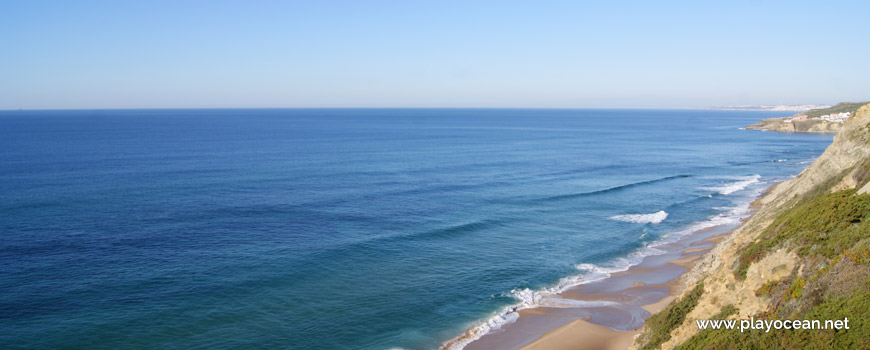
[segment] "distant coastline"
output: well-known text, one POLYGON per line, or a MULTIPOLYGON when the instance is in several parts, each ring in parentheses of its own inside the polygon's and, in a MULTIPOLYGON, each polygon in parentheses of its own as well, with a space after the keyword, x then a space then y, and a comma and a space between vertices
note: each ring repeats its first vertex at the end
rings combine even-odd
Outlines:
POLYGON ((829 108, 832 106, 828 105, 804 104, 806 105, 745 105, 735 106, 713 107, 696 108, 700 110, 722 110, 745 111, 778 111, 799 112, 810 111, 808 110, 829 108))
POLYGON ((846 102, 830 107, 813 109, 789 117, 773 118, 768 118, 751 125, 745 127, 745 129, 791 133, 838 133, 846 119, 855 114, 857 110, 867 102, 852 103, 846 102))

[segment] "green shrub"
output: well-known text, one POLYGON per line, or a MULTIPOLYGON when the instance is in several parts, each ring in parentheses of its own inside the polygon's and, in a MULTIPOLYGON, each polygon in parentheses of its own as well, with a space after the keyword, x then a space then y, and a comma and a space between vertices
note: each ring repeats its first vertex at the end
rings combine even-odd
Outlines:
POLYGON ((732 304, 728 304, 722 308, 718 314, 714 315, 711 319, 727 319, 729 316, 737 314, 740 310, 732 304))
POLYGON ((682 298, 672 303, 662 311, 652 316, 646 320, 646 324, 649 330, 638 342, 642 344, 640 348, 645 350, 658 348, 662 343, 670 339, 670 332, 682 323, 685 319, 686 315, 694 309, 704 291, 704 287, 703 283, 699 283, 688 293, 682 298))
POLYGON ((856 195, 854 189, 821 195, 799 204, 780 215, 755 241, 744 248, 739 257, 737 267, 733 273, 740 278, 745 278, 748 268, 752 263, 762 259, 767 253, 780 244, 789 244, 800 256, 819 255, 831 259, 863 238, 870 235, 870 194, 856 195))
POLYGON ((797 277, 791 284, 785 296, 785 300, 792 299, 797 299, 801 297, 801 292, 804 288, 806 284, 806 280, 801 277, 797 277))
POLYGON ((781 281, 775 280, 773 281, 769 281, 760 287, 755 291, 755 295, 758 296, 770 295, 773 290, 781 283, 781 281))
POLYGON ((864 290, 858 290, 847 297, 826 299, 814 306, 806 312, 799 315, 794 319, 820 320, 823 325, 825 320, 838 320, 849 319, 849 329, 833 330, 787 330, 783 329, 766 332, 762 330, 747 330, 743 332, 736 330, 703 330, 676 348, 682 350, 718 349, 870 349, 870 291, 864 290))

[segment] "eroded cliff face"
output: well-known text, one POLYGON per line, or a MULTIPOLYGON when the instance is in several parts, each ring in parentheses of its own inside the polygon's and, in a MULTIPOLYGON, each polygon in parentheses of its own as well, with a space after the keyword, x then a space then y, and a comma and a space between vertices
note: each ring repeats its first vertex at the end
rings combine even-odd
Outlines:
POLYGON ((809 133, 837 133, 842 129, 843 123, 830 122, 823 120, 808 120, 792 121, 790 116, 785 118, 774 118, 766 119, 752 125, 746 126, 745 129, 792 133, 794 132, 809 133))
MULTIPOLYGON (((735 306, 739 311, 732 318, 745 319, 771 311, 771 297, 757 293, 764 286, 769 286, 789 276, 801 276, 802 270, 810 266, 789 247, 778 246, 767 251, 760 260, 752 262, 745 271, 745 279, 735 273, 742 251, 760 235, 782 213, 821 189, 825 192, 859 188, 858 193, 870 192, 870 184, 866 184, 868 159, 870 159, 870 104, 863 106, 843 124, 841 132, 835 137, 833 142, 820 157, 796 177, 775 186, 754 204, 756 212, 709 253, 693 269, 683 276, 684 290, 682 297, 696 285, 703 282, 704 292, 693 309, 687 313, 683 322, 670 332, 670 339, 661 344, 662 349, 671 349, 689 339, 699 332, 695 321, 713 317, 727 306, 735 306)), ((636 344, 632 348, 640 348, 643 344, 636 344)), ((644 329, 644 333, 650 333, 652 329, 644 329)))

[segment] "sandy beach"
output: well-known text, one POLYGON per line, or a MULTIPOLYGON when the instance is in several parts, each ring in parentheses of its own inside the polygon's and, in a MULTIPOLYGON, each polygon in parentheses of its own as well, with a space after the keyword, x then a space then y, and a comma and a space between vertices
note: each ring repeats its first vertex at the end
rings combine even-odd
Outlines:
POLYGON ((614 273, 609 278, 573 287, 559 294, 555 301, 569 307, 538 307, 519 311, 520 316, 517 321, 470 343, 464 348, 469 350, 488 349, 526 349, 531 350, 556 349, 609 350, 626 349, 631 345, 647 317, 665 308, 684 287, 680 277, 738 225, 725 225, 700 230, 683 237, 679 240, 659 247, 664 254, 645 257, 641 263, 621 272, 614 273))

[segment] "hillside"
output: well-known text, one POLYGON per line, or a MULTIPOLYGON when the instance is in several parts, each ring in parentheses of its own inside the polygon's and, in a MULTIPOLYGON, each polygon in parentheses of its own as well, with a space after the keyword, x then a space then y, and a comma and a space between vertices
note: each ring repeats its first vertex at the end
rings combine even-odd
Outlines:
POLYGON ((854 103, 850 102, 843 102, 831 107, 822 109, 813 109, 808 111, 804 114, 809 118, 817 118, 823 115, 848 112, 853 114, 861 107, 866 104, 870 101, 866 102, 858 102, 854 103))
POLYGON ((844 123, 829 120, 831 119, 826 116, 836 115, 843 113, 854 115, 858 108, 869 102, 860 102, 856 103, 844 102, 828 108, 810 110, 804 113, 797 114, 789 117, 765 119, 755 124, 744 127, 750 130, 759 130, 781 132, 824 133, 838 133, 844 123))
POLYGON ((870 348, 866 340, 870 338, 870 183, 870 105, 863 105, 844 122, 841 131, 821 157, 796 177, 777 185, 754 204, 756 212, 682 278, 686 288, 680 297, 664 310, 648 319, 643 332, 636 340, 633 349, 729 349, 870 348), (746 330, 699 330, 695 320, 730 319, 747 320, 751 318, 766 320, 807 319, 820 321, 850 319, 849 330, 746 330))

